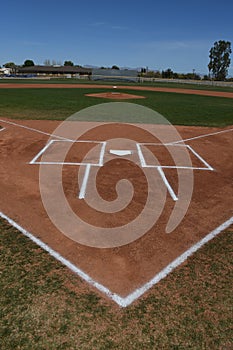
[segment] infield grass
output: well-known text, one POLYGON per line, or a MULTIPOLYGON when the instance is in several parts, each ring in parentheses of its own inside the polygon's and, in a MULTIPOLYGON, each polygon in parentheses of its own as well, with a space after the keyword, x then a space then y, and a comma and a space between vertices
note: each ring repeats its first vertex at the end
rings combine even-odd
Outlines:
MULTIPOLYGON (((148 349, 195 350, 224 350, 233 348, 232 340, 232 238, 233 228, 228 229, 203 247, 183 264, 153 288, 141 299, 126 309, 121 309, 100 295, 85 283, 16 230, 0 218, 0 330, 0 350, 23 349, 51 350, 64 349, 70 350, 111 349, 144 350, 148 349)), ((21 119, 55 119, 62 120, 86 107, 112 101, 85 97, 86 93, 107 91, 102 89, 38 89, 0 89, 0 116, 21 119)), ((144 105, 161 113, 174 124, 221 126, 233 124, 233 99, 167 93, 132 91, 128 90, 123 92, 147 96, 145 100, 132 100, 126 101, 144 105)), ((154 122, 146 119, 142 116, 142 120, 117 120, 127 122, 154 122)))
MULTIPOLYGON (((84 94, 106 92, 106 89, 44 89, 0 89, 0 117, 5 117, 19 119, 49 119, 64 120, 74 113, 90 106, 102 103, 116 102, 115 100, 103 99, 85 96, 84 94)), ((125 93, 131 93, 145 96, 145 99, 128 100, 123 102, 134 103, 148 107, 158 112, 168 119, 172 124, 179 125, 221 126, 233 125, 233 99, 227 98, 171 93, 144 91, 138 91, 124 90, 125 93)), ((104 120, 95 119, 97 121, 110 121, 144 123, 154 123, 154 119, 143 116, 139 120, 132 118, 123 120, 120 118, 114 119, 110 116, 104 120)), ((93 118, 89 118, 85 117, 85 120, 93 120, 93 118)))
POLYGON ((85 283, 16 230, 8 225, 4 220, 0 219, 0 238, 1 254, 0 259, 1 277, 0 282, 1 298, 0 324, 1 350, 21 349, 26 350, 91 349, 128 349, 132 350, 161 349, 177 350, 196 349, 226 350, 232 348, 232 296, 231 292, 232 270, 232 229, 222 233, 202 248, 183 265, 178 268, 153 288, 140 300, 126 309, 121 309, 107 300, 103 299, 85 283))

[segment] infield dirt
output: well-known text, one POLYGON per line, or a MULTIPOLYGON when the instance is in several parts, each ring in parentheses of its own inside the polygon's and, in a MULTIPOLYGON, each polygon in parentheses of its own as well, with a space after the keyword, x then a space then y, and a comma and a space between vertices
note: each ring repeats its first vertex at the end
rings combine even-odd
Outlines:
MULTIPOLYGON (((201 135, 216 133, 215 135, 190 140, 186 142, 213 167, 214 171, 200 170, 194 170, 194 186, 193 195, 187 213, 179 226, 170 234, 165 233, 165 228, 175 204, 167 192, 166 204, 161 215, 153 227, 140 238, 133 242, 124 246, 108 249, 93 248, 82 245, 67 237, 58 230, 51 221, 42 203, 39 184, 39 164, 28 164, 46 144, 49 138, 45 133, 52 134, 60 123, 55 121, 26 121, 14 122, 27 127, 42 131, 42 133, 7 123, 13 120, 6 120, 0 124, 5 128, 0 135, 0 166, 1 194, 0 203, 2 212, 11 218, 92 277, 96 281, 123 297, 127 295, 147 282, 180 255, 203 238, 207 234, 232 216, 232 202, 233 192, 232 177, 233 173, 232 152, 233 142, 232 131, 226 132, 230 127, 224 129, 195 127, 176 127, 183 139, 195 138, 201 135)), ((117 227, 135 218, 141 211, 145 203, 147 195, 147 183, 139 164, 133 162, 129 159, 110 159, 104 166, 99 168, 96 185, 101 196, 108 201, 112 201, 117 198, 116 183, 123 177, 131 181, 134 188, 134 195, 129 205, 123 210, 118 213, 110 214, 103 213, 88 206, 86 202, 77 198, 77 194, 80 190, 77 179, 78 166, 63 166, 63 186, 66 197, 73 211, 85 221, 99 227, 117 227)), ((136 125, 131 125, 114 123, 108 124, 88 123, 88 132, 82 136, 83 140, 105 141, 116 138, 132 138, 132 129, 135 142, 155 142, 154 138, 149 136, 136 125)), ((176 192, 178 191, 177 174, 177 169, 166 169, 165 174, 176 192)), ((162 155, 162 162, 173 162, 165 151, 162 155)), ((53 188, 48 188, 48 195, 53 196, 56 189, 56 182, 53 188)), ((71 148, 68 159, 73 159, 77 152, 71 148)), ((85 129, 87 123, 79 122, 80 128, 85 129)), ((193 161, 198 168, 198 161, 194 156, 193 161)), ((150 130, 157 127, 154 125, 148 126, 150 130)), ((88 150, 83 149, 83 154, 88 150)))

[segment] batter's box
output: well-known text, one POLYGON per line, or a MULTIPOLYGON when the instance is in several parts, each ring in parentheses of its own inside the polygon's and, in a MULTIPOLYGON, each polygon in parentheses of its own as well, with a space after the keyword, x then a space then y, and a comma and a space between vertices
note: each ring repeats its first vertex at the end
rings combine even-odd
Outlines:
POLYGON ((138 154, 140 159, 141 166, 145 168, 159 168, 182 169, 190 169, 209 170, 213 171, 213 169, 191 146, 182 144, 170 144, 148 143, 137 143, 138 154))
POLYGON ((54 165, 82 165, 103 166, 103 158, 106 146, 106 142, 81 140, 77 141, 67 140, 50 140, 46 145, 32 160, 29 164, 54 165))

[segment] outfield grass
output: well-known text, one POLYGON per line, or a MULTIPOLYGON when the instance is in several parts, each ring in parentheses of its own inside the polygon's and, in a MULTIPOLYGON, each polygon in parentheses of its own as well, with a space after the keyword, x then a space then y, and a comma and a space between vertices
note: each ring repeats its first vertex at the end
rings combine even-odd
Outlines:
MULTIPOLYGON (((113 102, 113 100, 88 97, 84 94, 96 92, 106 92, 106 89, 60 89, 0 89, 0 116, 19 119, 49 119, 64 120, 72 114, 85 108, 96 104, 113 102)), ((145 96, 145 99, 131 100, 127 100, 127 102, 136 103, 150 108, 160 113, 168 119, 172 124, 179 125, 225 126, 233 124, 233 99, 216 97, 157 92, 124 90, 125 93, 131 93, 145 96)), ((139 122, 154 123, 153 119, 142 116, 140 120, 132 118, 130 119, 112 119, 110 115, 105 121, 139 122)), ((94 119, 99 121, 103 120, 94 119)))
MULTIPOLYGON (((0 306, 0 350, 23 349, 50 350, 65 349, 69 350, 112 349, 142 350, 150 349, 185 350, 189 349, 196 350, 226 350, 232 348, 231 340, 233 336, 231 329, 232 305, 231 289, 232 273, 232 228, 221 234, 202 248, 184 264, 155 286, 141 299, 126 309, 119 309, 116 305, 105 299, 85 283, 0 218, 0 306)), ((85 97, 86 93, 107 91, 102 89, 19 89, 0 89, 0 116, 21 119, 52 119, 63 120, 75 112, 92 105, 112 101, 85 97)), ((233 99, 127 90, 125 92, 147 96, 145 100, 131 100, 127 101, 147 106, 161 113, 174 124, 223 126, 233 124, 233 99)), ((117 120, 127 122, 154 122, 142 116, 141 120, 117 120)))
POLYGON ((100 297, 92 290, 88 291, 85 283, 16 230, 1 219, 0 226, 1 266, 0 293, 1 311, 0 324, 1 350, 22 349, 26 350, 91 349, 139 349, 171 349, 176 350, 197 349, 224 350, 232 348, 232 316, 231 312, 232 302, 231 286, 232 278, 232 229, 222 233, 192 256, 185 265, 179 267, 165 279, 151 289, 149 293, 136 303, 125 309, 121 309, 100 297))
POLYGON ((0 79, 0 84, 3 83, 26 84, 24 83, 36 84, 40 83, 47 84, 61 83, 64 84, 81 84, 88 85, 92 84, 99 85, 107 85, 111 86, 115 85, 122 86, 138 86, 163 87, 187 89, 203 90, 214 91, 220 91, 233 92, 233 87, 227 86, 215 86, 209 81, 209 85, 190 83, 167 82, 167 81, 163 82, 161 81, 137 83, 133 82, 115 81, 109 81, 99 80, 95 81, 89 80, 81 80, 73 78, 69 79, 65 78, 35 79, 18 79, 20 78, 15 79, 0 79))

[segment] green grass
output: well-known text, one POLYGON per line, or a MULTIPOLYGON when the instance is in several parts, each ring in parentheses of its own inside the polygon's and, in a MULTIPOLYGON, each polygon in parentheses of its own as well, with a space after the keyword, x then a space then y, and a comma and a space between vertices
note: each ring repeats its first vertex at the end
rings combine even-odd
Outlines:
MULTIPOLYGON (((164 350, 207 350, 226 350, 232 348, 232 274, 232 228, 221 234, 201 249, 184 264, 153 288, 141 299, 126 309, 119 309, 116 305, 105 299, 85 283, 16 230, 0 219, 0 345, 1 350, 21 349, 25 350, 90 349, 144 350, 149 349, 164 350)), ((94 89, 0 89, 0 116, 21 119, 55 119, 62 120, 86 107, 112 101, 85 97, 84 93, 92 93, 94 89)), ((233 99, 165 93, 146 92, 126 90, 126 93, 145 95, 146 99, 128 101, 149 107, 161 113, 175 124, 224 126, 233 124, 233 99)), ((141 120, 119 120, 127 122, 154 122, 142 116, 141 120)), ((97 89, 95 92, 102 92, 107 90, 97 89)))
MULTIPOLYGON (((10 89, 0 89, 0 116, 19 119, 50 119, 63 120, 74 113, 87 107, 102 103, 112 102, 114 100, 102 99, 87 97, 84 94, 96 92, 105 92, 105 89, 10 89)), ((180 125, 224 126, 233 124, 233 99, 226 98, 170 93, 143 91, 124 90, 125 93, 131 93, 145 96, 145 99, 131 100, 127 100, 127 102, 136 103, 152 109, 158 112, 167 118, 173 124, 180 125)), ((110 115, 105 121, 140 122, 153 123, 154 119, 143 116, 139 120, 132 118, 122 119, 112 119, 110 115)))
POLYGON ((53 83, 61 84, 59 83, 66 84, 81 84, 88 85, 92 84, 99 85, 107 85, 111 86, 115 85, 122 86, 137 86, 166 87, 173 88, 192 89, 199 90, 220 91, 233 92, 233 87, 223 86, 214 86, 212 82, 209 82, 209 85, 190 83, 164 82, 158 81, 160 82, 145 82, 141 83, 113 81, 105 81, 97 80, 99 81, 80 80, 73 78, 69 79, 65 78, 53 78, 42 80, 44 79, 15 79, 0 79, 0 84, 9 83, 23 84, 27 83, 34 84, 42 83, 45 84, 55 84, 53 83))
POLYGON ((232 330, 232 288, 232 229, 222 233, 192 256, 185 265, 178 268, 165 279, 151 289, 149 293, 140 300, 126 309, 120 309, 101 297, 93 290, 89 290, 85 283, 16 230, 0 219, 0 245, 1 249, 0 262, 0 301, 1 305, 0 316, 0 324, 1 350, 22 349, 27 350, 88 349, 128 349, 132 350, 161 349, 197 349, 225 350, 231 348, 232 330))

